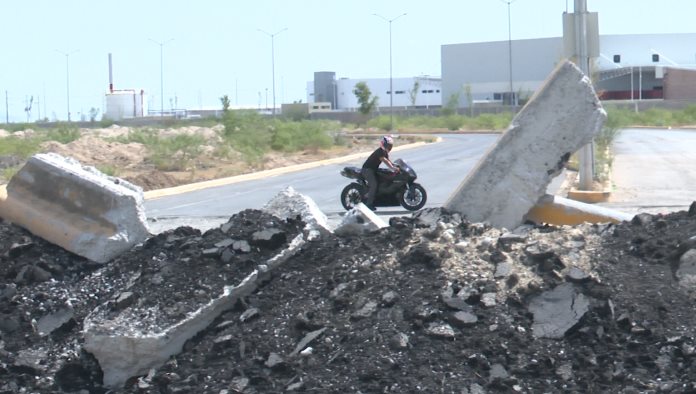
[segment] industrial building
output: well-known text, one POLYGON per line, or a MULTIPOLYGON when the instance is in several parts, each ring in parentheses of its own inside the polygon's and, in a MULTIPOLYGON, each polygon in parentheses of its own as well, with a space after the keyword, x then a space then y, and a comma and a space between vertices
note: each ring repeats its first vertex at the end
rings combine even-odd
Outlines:
MULTIPOLYGON (((353 90, 358 82, 365 82, 378 100, 378 109, 393 107, 405 109, 439 107, 455 99, 460 108, 484 104, 520 105, 533 94, 559 62, 565 58, 563 37, 441 45, 441 78, 425 76, 406 78, 391 78, 394 94, 390 96, 390 78, 337 79, 334 72, 317 72, 313 81, 307 83, 307 103, 328 102, 332 110, 355 111, 359 105, 353 90), (413 90, 417 82, 419 89, 413 90)), ((592 76, 596 90, 602 100, 642 100, 655 99, 696 101, 696 33, 672 34, 599 35, 599 56, 591 61, 592 76)))
MULTIPOLYGON (((531 96, 564 56, 563 37, 442 45, 441 50, 442 84, 442 101, 446 102, 451 97, 458 97, 460 107, 467 107, 471 102, 486 101, 498 101, 502 103, 516 103, 531 96), (470 91, 470 101, 464 92, 470 91)), ((696 100, 696 33, 682 34, 599 35, 599 56, 591 61, 592 76, 596 90, 603 100, 620 99, 665 99, 696 100)))
POLYGON ((313 81, 307 82, 307 102, 311 104, 316 103, 330 103, 331 110, 354 111, 360 106, 353 91, 357 83, 362 82, 366 83, 373 96, 377 98, 378 109, 391 107, 407 109, 412 108, 428 108, 441 106, 441 78, 426 76, 422 76, 407 78, 365 78, 360 79, 344 78, 336 79, 335 72, 315 72, 313 81), (393 87, 394 95, 390 94, 390 86, 393 87))
POLYGON ((148 113, 147 102, 147 97, 143 89, 114 89, 112 62, 112 54, 108 53, 109 88, 105 96, 105 107, 104 116, 111 120, 118 121, 124 119, 142 118, 148 113))

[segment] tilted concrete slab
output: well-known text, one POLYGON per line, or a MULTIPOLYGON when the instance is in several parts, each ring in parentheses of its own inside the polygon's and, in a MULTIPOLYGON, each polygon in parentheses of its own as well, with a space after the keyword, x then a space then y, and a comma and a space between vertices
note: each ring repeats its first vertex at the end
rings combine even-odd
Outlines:
POLYGON ((95 356, 103 372, 103 382, 106 387, 121 387, 130 377, 145 374, 152 368, 160 367, 172 356, 181 352, 185 342, 203 330, 223 312, 233 307, 238 300, 253 293, 263 281, 267 281, 271 272, 297 253, 306 242, 304 237, 301 233, 293 239, 286 248, 262 264, 239 283, 216 289, 210 289, 211 293, 217 291, 215 298, 200 302, 197 308, 186 313, 183 317, 173 320, 165 316, 168 305, 160 305, 156 308, 140 308, 136 306, 130 307, 115 313, 107 302, 94 310, 83 322, 84 349, 95 356), (166 320, 170 322, 164 326, 156 322, 166 320))
POLYGON ((187 305, 188 310, 179 317, 169 318, 166 311, 176 304, 176 300, 171 300, 172 304, 160 305, 156 308, 143 308, 134 305, 116 312, 109 302, 97 308, 84 320, 84 349, 93 354, 98 361, 104 374, 103 380, 106 387, 119 387, 130 377, 147 373, 149 369, 161 366, 172 356, 181 352, 185 342, 203 330, 223 312, 233 307, 238 300, 249 295, 256 290, 262 281, 267 280, 270 273, 297 253, 306 243, 328 232, 325 215, 321 212, 312 199, 295 191, 289 187, 280 192, 263 207, 265 211, 283 219, 300 217, 306 223, 305 234, 297 235, 289 244, 273 257, 258 264, 255 270, 237 284, 233 283, 219 288, 208 285, 212 297, 187 305))
POLYGON ((142 189, 121 179, 107 176, 93 167, 83 166, 75 160, 52 153, 33 155, 4 188, 0 189, 0 216, 69 251, 97 262, 107 262, 150 236, 143 205, 144 199, 142 189))
POLYGON ((522 223, 526 214, 544 194, 551 180, 559 173, 572 154, 588 143, 602 128, 606 115, 589 79, 571 62, 565 61, 555 69, 528 103, 513 119, 510 126, 496 143, 469 174, 445 203, 445 208, 462 214, 471 222, 487 222, 496 227, 514 228, 522 223))

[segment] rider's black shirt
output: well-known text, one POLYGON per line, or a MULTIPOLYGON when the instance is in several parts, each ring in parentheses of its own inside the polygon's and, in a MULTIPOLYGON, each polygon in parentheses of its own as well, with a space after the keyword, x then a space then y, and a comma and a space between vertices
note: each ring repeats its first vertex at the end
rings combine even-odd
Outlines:
POLYGON ((376 171, 380 165, 382 157, 388 158, 388 152, 380 147, 373 152, 367 159, 361 168, 367 168, 372 169, 376 171))

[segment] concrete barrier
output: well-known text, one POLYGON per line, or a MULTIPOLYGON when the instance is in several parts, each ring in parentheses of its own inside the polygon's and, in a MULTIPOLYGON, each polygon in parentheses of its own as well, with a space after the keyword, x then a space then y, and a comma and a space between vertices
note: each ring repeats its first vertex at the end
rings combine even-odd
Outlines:
POLYGON ((445 208, 460 213, 472 222, 487 222, 496 227, 514 228, 522 223, 526 214, 545 193, 550 182, 562 169, 572 154, 588 143, 601 129, 606 115, 589 79, 573 63, 566 61, 559 65, 527 104, 514 118, 509 128, 469 174, 445 203, 445 208))
POLYGON ((28 230, 34 234, 71 252, 97 262, 106 262, 144 240, 149 236, 143 204, 143 194, 140 188, 118 178, 108 177, 92 167, 85 167, 75 160, 52 153, 34 155, 0 192, 0 216, 28 230))

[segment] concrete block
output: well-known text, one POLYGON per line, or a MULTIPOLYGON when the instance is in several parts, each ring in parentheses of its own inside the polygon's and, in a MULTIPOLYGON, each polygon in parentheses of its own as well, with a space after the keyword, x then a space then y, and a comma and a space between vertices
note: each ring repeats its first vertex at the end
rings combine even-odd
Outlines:
POLYGON ((144 210, 142 189, 121 179, 107 176, 93 167, 83 166, 74 159, 66 158, 54 153, 33 155, 0 193, 0 216, 69 251, 97 262, 104 263, 133 247, 150 236, 144 210))
POLYGON ((564 61, 556 68, 528 103, 513 119, 510 126, 496 143, 469 174, 445 203, 445 208, 463 214, 470 222, 487 222, 496 227, 514 228, 521 224, 525 215, 545 193, 547 186, 561 170, 572 154, 588 143, 602 128, 606 115, 589 79, 572 62, 564 61))
POLYGON ((309 239, 312 240, 320 237, 322 233, 331 231, 326 215, 322 212, 318 206, 311 198, 296 191, 292 187, 288 187, 280 192, 265 205, 262 209, 273 215, 285 219, 299 217, 306 223, 305 230, 309 231, 309 239))
POLYGON ((357 235, 372 232, 388 226, 386 222, 369 209, 365 204, 359 203, 354 208, 347 212, 341 222, 334 231, 335 234, 340 235, 357 235))

